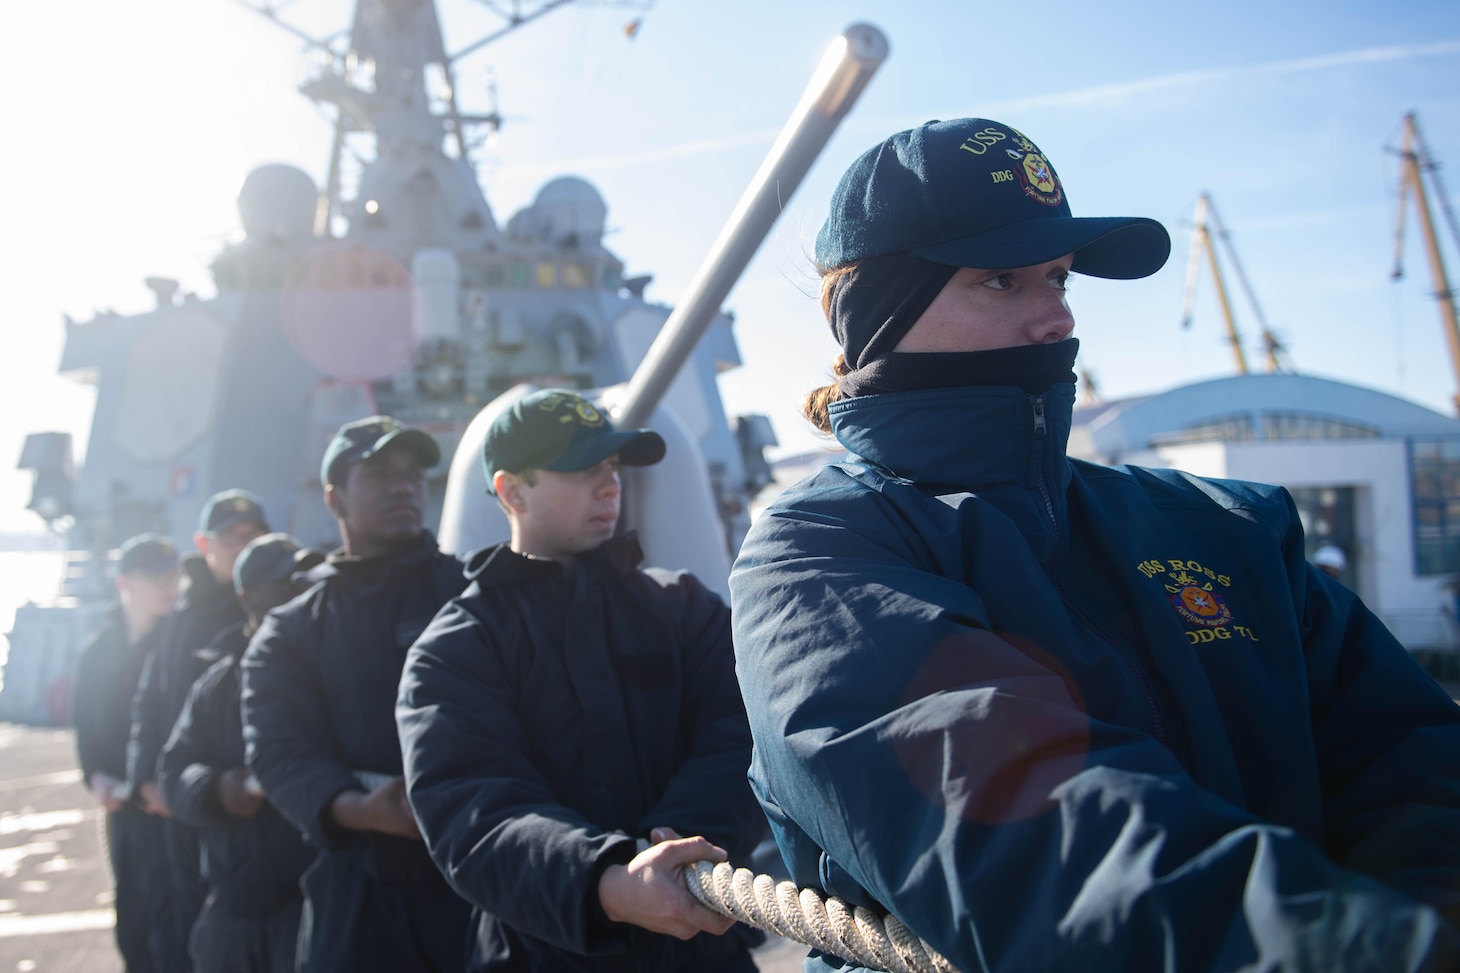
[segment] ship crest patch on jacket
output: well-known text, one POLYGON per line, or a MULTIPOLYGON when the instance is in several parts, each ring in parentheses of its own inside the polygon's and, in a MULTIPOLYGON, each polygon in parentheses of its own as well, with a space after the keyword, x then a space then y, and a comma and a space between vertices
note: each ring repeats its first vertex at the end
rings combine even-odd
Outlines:
POLYGON ((1233 613, 1218 590, 1231 587, 1231 577, 1219 573, 1195 560, 1178 558, 1164 560, 1152 559, 1140 563, 1136 568, 1147 578, 1161 581, 1169 603, 1183 621, 1206 628, 1216 628, 1226 626, 1233 621, 1233 613))

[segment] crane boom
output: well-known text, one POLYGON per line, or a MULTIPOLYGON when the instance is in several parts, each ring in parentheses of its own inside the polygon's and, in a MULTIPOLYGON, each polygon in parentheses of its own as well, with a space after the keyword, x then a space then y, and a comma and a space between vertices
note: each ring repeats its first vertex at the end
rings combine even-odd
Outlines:
POLYGON ((1196 284, 1202 255, 1206 256, 1214 279, 1216 291, 1223 315, 1228 341, 1232 349, 1238 374, 1247 374, 1249 370, 1232 311, 1210 231, 1212 209, 1209 194, 1203 192, 1199 198, 1193 220, 1193 243, 1188 266, 1183 327, 1190 326, 1196 284))
MULTIPOLYGON (((1424 171, 1432 166, 1427 148, 1420 134, 1414 113, 1410 112, 1404 117, 1403 142, 1400 150, 1401 168, 1400 208, 1395 277, 1399 276, 1399 256, 1402 250, 1406 196, 1413 196, 1441 316, 1453 369, 1460 387, 1460 325, 1457 321, 1456 308, 1434 227, 1423 177, 1424 171)), ((1460 391, 1451 399, 1460 415, 1460 391)))
POLYGON ((1221 241, 1259 325, 1267 372, 1274 373, 1289 370, 1285 346, 1269 328, 1253 288, 1238 257, 1229 235, 1216 210, 1209 193, 1203 192, 1199 197, 1193 219, 1193 241, 1188 263, 1182 328, 1188 328, 1191 323, 1196 288, 1203 254, 1205 254, 1212 273, 1229 343, 1232 347, 1238 374, 1245 374, 1249 371, 1245 353, 1242 347, 1213 238, 1221 241))

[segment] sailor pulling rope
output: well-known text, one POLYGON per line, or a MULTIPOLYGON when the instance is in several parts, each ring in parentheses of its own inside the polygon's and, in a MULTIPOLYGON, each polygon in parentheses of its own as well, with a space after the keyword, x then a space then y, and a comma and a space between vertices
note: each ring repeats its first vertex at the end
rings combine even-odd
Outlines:
MULTIPOLYGON (((702 860, 684 868, 683 875, 687 889, 705 908, 753 927, 882 973, 959 973, 950 962, 890 914, 884 916, 835 896, 823 897, 818 892, 725 863, 702 860)), ((355 768, 353 774, 365 790, 372 791, 395 779, 395 775, 355 768)), ((650 843, 640 838, 637 849, 642 852, 650 843)))
POLYGON ((754 927, 884 973, 957 973, 956 968, 892 915, 882 916, 834 896, 823 899, 817 892, 744 869, 705 860, 684 869, 686 887, 704 907, 754 927))
MULTIPOLYGON (((684 880, 689 891, 706 908, 761 930, 884 973, 959 973, 954 966, 892 915, 883 916, 834 896, 824 898, 812 889, 800 889, 790 881, 776 882, 772 877, 729 865, 703 860, 683 869, 684 880)), ((392 780, 392 775, 355 769, 354 775, 368 791, 392 780)), ((640 851, 648 842, 639 841, 640 851)))

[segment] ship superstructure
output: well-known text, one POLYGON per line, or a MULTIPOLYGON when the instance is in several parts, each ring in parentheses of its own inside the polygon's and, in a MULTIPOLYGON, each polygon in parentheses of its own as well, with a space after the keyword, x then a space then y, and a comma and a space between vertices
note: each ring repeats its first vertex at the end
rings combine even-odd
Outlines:
MULTIPOLYGON (((247 488, 262 497, 274 526, 324 548, 337 544, 336 528, 321 499, 319 459, 333 431, 348 420, 383 412, 432 431, 449 457, 470 420, 497 394, 524 381, 598 389, 628 380, 672 310, 642 298, 647 277, 626 278, 624 261, 603 245, 607 205, 593 185, 570 175, 548 181, 532 204, 501 224, 481 190, 470 161, 470 126, 496 124, 496 114, 466 115, 458 108, 436 3, 419 0, 359 0, 347 38, 309 43, 327 56, 301 91, 335 111, 336 133, 325 187, 294 166, 271 164, 252 171, 239 194, 244 239, 221 252, 211 266, 218 294, 209 300, 179 295, 171 281, 150 279, 158 307, 144 314, 68 322, 61 371, 96 388, 96 407, 84 466, 72 476, 69 436, 43 432, 29 439, 21 465, 37 472, 32 508, 67 534, 77 562, 60 606, 25 606, 17 617, 0 718, 34 720, 41 686, 65 669, 93 615, 77 606, 102 602, 108 593, 102 554, 133 534, 155 529, 187 549, 204 499, 222 488, 247 488), (343 173, 347 144, 366 160, 356 173, 343 173), (47 657, 32 674, 30 644, 47 657)), ((770 478, 760 448, 774 443, 763 417, 727 417, 715 376, 741 363, 728 314, 719 313, 663 399, 702 454, 726 545, 733 551, 748 524, 749 500, 770 478)), ((514 4, 504 33, 567 2, 548 0, 529 9, 514 4)), ((433 524, 440 510, 447 464, 433 472, 433 524)))

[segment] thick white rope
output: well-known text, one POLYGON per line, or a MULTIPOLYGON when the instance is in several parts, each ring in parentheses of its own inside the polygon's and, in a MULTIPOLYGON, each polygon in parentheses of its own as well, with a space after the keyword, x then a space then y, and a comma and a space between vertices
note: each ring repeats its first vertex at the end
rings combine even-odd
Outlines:
MULTIPOLYGON (((790 881, 777 882, 768 875, 756 875, 748 869, 702 860, 684 869, 685 882, 692 895, 707 908, 761 930, 884 973, 960 973, 954 966, 892 915, 883 916, 834 896, 823 898, 813 889, 799 889, 790 881)), ((370 791, 390 780, 393 775, 357 770, 353 774, 370 791)), ((639 840, 639 851, 649 846, 646 841, 639 840)))
POLYGON ((823 899, 817 892, 744 869, 700 860, 683 870, 687 887, 699 902, 711 910, 754 927, 872 969, 892 973, 959 973, 952 964, 920 939, 893 915, 883 916, 834 896, 823 899))

